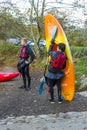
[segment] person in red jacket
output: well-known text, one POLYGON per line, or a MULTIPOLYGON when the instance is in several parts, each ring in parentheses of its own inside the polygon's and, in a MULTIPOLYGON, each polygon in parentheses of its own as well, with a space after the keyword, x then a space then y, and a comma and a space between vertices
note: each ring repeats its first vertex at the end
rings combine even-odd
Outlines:
POLYGON ((35 57, 33 50, 31 49, 29 45, 27 45, 27 40, 28 39, 24 38, 21 40, 21 44, 22 46, 20 50, 19 58, 17 66, 18 70, 22 75, 23 79, 23 86, 19 87, 22 88, 26 88, 24 89, 29 90, 30 89, 31 79, 29 71, 29 66, 33 61, 35 57), (26 84, 27 82, 28 80, 28 85, 26 84))
POLYGON ((61 78, 66 75, 64 73, 62 70, 65 66, 66 64, 66 59, 67 59, 64 53, 64 52, 66 48, 65 44, 64 43, 60 43, 57 45, 57 49, 56 51, 52 51, 54 44, 55 43, 52 43, 49 49, 48 53, 51 57, 50 63, 48 67, 48 73, 45 74, 45 76, 46 82, 48 86, 50 91, 50 95, 51 99, 48 101, 53 102, 54 102, 54 86, 57 85, 58 97, 58 101, 60 102, 64 101, 63 100, 61 96, 61 78))

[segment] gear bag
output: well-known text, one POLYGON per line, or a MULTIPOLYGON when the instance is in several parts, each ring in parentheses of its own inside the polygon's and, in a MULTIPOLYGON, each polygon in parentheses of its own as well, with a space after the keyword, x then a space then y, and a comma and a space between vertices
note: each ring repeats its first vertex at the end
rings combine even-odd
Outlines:
POLYGON ((50 63, 51 64, 53 68, 60 69, 64 69, 66 65, 66 59, 67 59, 65 55, 62 53, 60 53, 56 58, 51 60, 50 63))

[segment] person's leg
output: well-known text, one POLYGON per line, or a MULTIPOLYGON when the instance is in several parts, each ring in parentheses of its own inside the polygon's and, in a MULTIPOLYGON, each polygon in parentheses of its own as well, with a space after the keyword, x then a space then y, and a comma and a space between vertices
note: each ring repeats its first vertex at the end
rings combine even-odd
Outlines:
POLYGON ((26 88, 26 77, 24 67, 21 71, 22 76, 23 80, 23 86, 19 87, 22 88, 26 88))
POLYGON ((58 98, 59 102, 61 102, 63 100, 61 96, 61 79, 58 79, 57 82, 57 86, 58 98))
POLYGON ((27 88, 30 88, 31 83, 31 79, 29 71, 29 67, 28 65, 25 69, 26 76, 28 81, 28 85, 27 88))
POLYGON ((55 84, 55 80, 49 79, 47 79, 47 83, 49 87, 50 91, 50 97, 51 97, 50 101, 53 101, 54 99, 54 88, 53 88, 55 84))

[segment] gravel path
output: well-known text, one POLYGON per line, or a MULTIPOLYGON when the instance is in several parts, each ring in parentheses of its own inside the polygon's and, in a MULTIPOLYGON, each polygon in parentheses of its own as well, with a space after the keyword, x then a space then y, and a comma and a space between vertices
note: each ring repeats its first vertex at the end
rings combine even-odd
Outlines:
MULTIPOLYGON (((47 86, 45 84, 44 90, 42 95, 39 95, 38 92, 39 80, 41 76, 42 78, 42 72, 38 71, 35 72, 31 73, 32 80, 32 84, 31 85, 32 89, 30 91, 26 91, 23 89, 19 89, 19 88, 22 84, 22 78, 20 77, 15 78, 15 79, 8 82, 1 82, 0 85, 0 130, 87 130, 87 92, 85 92, 75 93, 75 97, 74 97, 73 101, 69 102, 63 101, 62 105, 58 103, 56 99, 57 99, 56 94, 57 96, 56 87, 55 88, 55 98, 56 102, 53 104, 52 104, 49 102, 48 101, 49 97, 48 90, 47 86)), ((2 71, 6 72, 10 70, 11 71, 16 71, 16 69, 7 67, 2 71)))
MULTIPOLYGON (((56 100, 55 104, 50 104, 52 103, 48 102, 49 97, 48 90, 47 86, 45 85, 43 94, 41 95, 38 94, 39 79, 40 79, 42 72, 36 71, 38 72, 35 72, 31 73, 32 80, 32 84, 31 87, 32 87, 31 91, 27 91, 19 89, 19 88, 22 84, 22 78, 20 77, 18 77, 13 80, 8 82, 4 82, 0 83, 0 119, 5 118, 7 118, 9 116, 16 116, 16 117, 26 115, 28 116, 46 114, 57 114, 61 112, 65 113, 66 112, 70 112, 74 111, 76 112, 87 111, 87 97, 83 97, 83 96, 76 93, 73 101, 69 102, 63 101, 63 103, 62 104, 58 104, 56 94, 57 96, 56 87, 55 88, 55 100, 56 100)), ((10 68, 4 68, 4 71, 8 71, 9 69, 10 68)), ((15 71, 15 69, 11 68, 10 69, 15 71)))

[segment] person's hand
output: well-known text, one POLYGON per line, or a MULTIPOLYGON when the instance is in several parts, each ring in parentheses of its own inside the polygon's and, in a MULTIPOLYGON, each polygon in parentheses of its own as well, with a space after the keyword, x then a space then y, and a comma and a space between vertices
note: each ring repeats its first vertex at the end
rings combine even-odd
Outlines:
POLYGON ((28 65, 30 63, 27 61, 25 61, 25 64, 28 65))
POLYGON ((52 44, 54 44, 54 40, 52 38, 51 43, 52 44))

